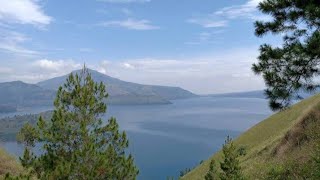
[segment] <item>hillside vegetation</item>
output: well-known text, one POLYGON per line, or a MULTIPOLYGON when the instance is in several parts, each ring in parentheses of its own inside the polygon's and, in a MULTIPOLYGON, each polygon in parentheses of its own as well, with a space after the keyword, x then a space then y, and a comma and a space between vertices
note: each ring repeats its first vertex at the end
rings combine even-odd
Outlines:
POLYGON ((17 134, 23 126, 24 124, 29 123, 32 125, 36 125, 36 124, 38 121, 40 116, 41 116, 45 119, 51 119, 53 111, 47 111, 42 113, 36 114, 16 115, 12 117, 8 117, 0 118, 0 125, 1 123, 0 130, 0 142, 2 141, 6 142, 7 141, 14 141, 16 140, 16 136, 17 134))
MULTIPOLYGON (((246 155, 241 157, 240 161, 244 175, 249 179, 265 179, 271 168, 291 166, 287 169, 295 171, 294 167, 302 167, 309 162, 320 139, 318 133, 320 129, 320 95, 316 95, 308 99, 304 100, 284 111, 275 114, 263 121, 253 127, 238 137, 234 142, 239 147, 245 147, 247 152, 246 155)), ((182 179, 187 180, 199 180, 204 178, 209 168, 209 163, 212 158, 217 161, 221 161, 221 152, 216 152, 211 158, 200 165, 184 176, 182 179)))
POLYGON ((3 179, 6 173, 17 174, 22 171, 22 167, 21 166, 18 162, 14 157, 10 155, 2 149, 0 147, 0 179, 3 179))

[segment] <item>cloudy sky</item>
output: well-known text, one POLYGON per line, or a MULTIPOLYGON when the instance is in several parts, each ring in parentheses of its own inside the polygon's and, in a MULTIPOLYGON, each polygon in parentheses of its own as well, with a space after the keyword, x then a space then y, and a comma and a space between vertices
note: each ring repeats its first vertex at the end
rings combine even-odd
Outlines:
POLYGON ((258 20, 265 20, 269 18, 257 12, 256 7, 261 0, 107 0, 0 0, 0 82, 19 80, 30 83, 34 83, 53 77, 66 74, 73 70, 81 68, 84 62, 91 68, 108 75, 128 81, 146 84, 153 84, 179 86, 197 93, 203 94, 263 89, 264 85, 262 79, 251 72, 251 64, 256 61, 259 45, 265 42, 277 44, 279 39, 270 37, 258 38, 254 36, 253 21, 258 20))

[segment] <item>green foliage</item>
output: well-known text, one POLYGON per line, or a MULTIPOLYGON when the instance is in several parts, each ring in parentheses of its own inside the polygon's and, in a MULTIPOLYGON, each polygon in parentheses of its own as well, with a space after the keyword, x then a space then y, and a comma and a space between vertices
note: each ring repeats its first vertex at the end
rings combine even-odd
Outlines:
POLYGON ((273 166, 268 172, 267 175, 267 179, 283 180, 300 179, 307 179, 316 180, 320 179, 320 119, 319 104, 315 109, 309 112, 299 123, 300 131, 295 130, 299 133, 286 139, 288 142, 296 139, 295 143, 290 143, 295 145, 295 147, 291 147, 290 151, 286 150, 286 154, 294 153, 290 155, 283 156, 284 160, 275 162, 273 166))
MULTIPOLYGON (((314 169, 314 166, 306 166, 312 164, 310 157, 313 153, 315 151, 314 144, 320 144, 320 125, 318 112, 320 115, 320 94, 304 100, 283 111, 276 113, 270 117, 251 128, 242 134, 234 141, 235 145, 240 146, 245 145, 246 151, 246 156, 240 156, 240 162, 241 168, 245 177, 249 179, 262 179, 266 178, 270 168, 276 164, 281 164, 285 166, 284 162, 292 159, 297 160, 296 169, 301 169, 303 170, 301 174, 311 174, 310 169, 314 169), (276 143, 284 141, 285 142, 293 140, 285 150, 285 152, 277 155, 274 154, 274 149, 280 144, 276 143), (300 132, 298 136, 286 136, 291 129, 297 128, 297 124, 302 126, 298 126, 298 132, 300 132), (308 137, 298 144, 296 139, 305 136, 307 133, 308 137), (305 121, 301 124, 301 120, 306 119, 307 117, 311 118, 314 123, 310 123, 310 121, 305 121), (312 131, 307 129, 312 128, 312 131)), ((203 180, 209 168, 209 161, 200 165, 183 177, 184 180, 203 180)), ((217 164, 219 160, 223 159, 223 155, 222 151, 217 151, 211 158, 216 160, 217 164)))
POLYGON ((274 110, 282 109, 290 105, 292 99, 301 98, 298 94, 300 90, 307 91, 315 90, 319 85, 313 82, 315 76, 318 76, 320 72, 319 66, 320 60, 320 34, 319 30, 320 26, 320 2, 317 0, 265 0, 260 3, 258 8, 262 13, 270 15, 273 19, 267 22, 259 21, 255 22, 255 32, 257 36, 261 37, 269 32, 276 35, 283 35, 283 43, 282 47, 273 47, 268 44, 261 45, 260 50, 259 62, 253 65, 252 70, 258 74, 262 74, 266 84, 267 88, 265 92, 270 101, 270 107, 274 110))
POLYGON ((34 147, 35 145, 35 141, 39 138, 39 134, 33 126, 28 123, 26 123, 20 130, 20 131, 17 135, 17 140, 19 143, 23 143, 25 146, 30 147, 34 147))
MULTIPOLYGON (((20 174, 15 176, 10 174, 10 173, 5 174, 4 179, 5 180, 37 180, 37 179, 33 173, 32 171, 34 170, 31 169, 27 169, 25 170, 21 173, 20 174)), ((0 178, 1 180, 1 176, 0 178)))
MULTIPOLYGON (((239 158, 241 153, 239 153, 240 149, 243 149, 241 148, 237 148, 234 144, 232 140, 228 135, 223 146, 222 150, 223 154, 223 159, 221 163, 220 161, 220 168, 219 170, 216 166, 215 160, 213 158, 210 162, 209 169, 206 174, 205 176, 205 180, 219 180, 217 179, 226 180, 239 180, 244 179, 241 169, 240 164, 239 158)), ((245 150, 240 150, 243 151, 245 150)))
POLYGON ((218 178, 218 173, 215 161, 213 158, 210 162, 209 169, 209 170, 206 175, 205 178, 205 180, 217 180, 218 178))
POLYGON ((288 160, 281 164, 276 164, 268 171, 267 176, 267 177, 263 179, 272 180, 283 180, 302 179, 319 179, 317 178, 313 178, 312 174, 313 170, 313 167, 312 162, 304 163, 296 161, 298 160, 290 161, 292 160, 288 160))
POLYGON ((22 128, 19 134, 20 139, 26 146, 24 156, 20 158, 23 165, 27 168, 31 167, 38 179, 136 179, 138 172, 131 155, 127 155, 125 151, 129 144, 125 132, 120 132, 115 118, 111 118, 104 126, 102 117, 106 111, 106 107, 105 100, 108 94, 103 83, 95 83, 92 79, 88 69, 84 68, 80 74, 70 75, 63 87, 59 88, 56 98, 54 102, 55 108, 51 119, 49 122, 40 117, 35 129, 28 124, 22 128), (43 154, 36 156, 32 153, 31 149, 37 141, 43 143, 43 154))
POLYGON ((18 176, 13 176, 8 173, 7 173, 5 177, 3 178, 6 180, 30 180, 35 179, 29 174, 21 174, 18 176))
POLYGON ((239 159, 239 154, 236 147, 233 142, 231 138, 228 135, 222 148, 223 156, 224 157, 222 162, 220 162, 220 166, 221 170, 220 177, 221 180, 238 180, 243 179, 243 177, 240 165, 239 159))
POLYGON ((18 141, 20 139, 19 135, 18 135, 21 128, 27 123, 33 126, 35 126, 36 125, 39 118, 41 115, 43 118, 44 119, 51 119, 52 115, 52 111, 48 111, 38 114, 33 114, 17 115, 10 117, 5 117, 0 119, 0 125, 1 123, 0 130, 0 141, 6 141, 4 142, 11 141, 15 141, 18 137, 18 141))
POLYGON ((19 133, 17 135, 17 141, 24 144, 26 148, 25 148, 23 156, 19 158, 21 162, 22 166, 27 168, 31 167, 34 162, 36 158, 33 153, 31 149, 35 146, 35 142, 39 139, 39 133, 33 126, 28 123, 26 123, 21 129, 19 133))
POLYGON ((240 148, 237 149, 232 140, 228 135, 223 146, 222 150, 223 154, 223 159, 221 163, 220 161, 220 165, 219 169, 216 165, 215 158, 210 161, 209 169, 206 173, 205 177, 203 178, 206 180, 239 180, 244 179, 241 169, 240 164, 240 162, 238 158, 240 157, 239 149, 242 149, 240 148))
POLYGON ((186 169, 180 171, 180 177, 182 177, 187 174, 187 173, 191 171, 191 169, 190 168, 186 168, 186 169))
POLYGON ((291 172, 289 171, 291 170, 282 166, 277 166, 272 168, 271 168, 267 175, 267 180, 287 180, 291 177, 289 176, 291 172))
POLYGON ((316 149, 313 156, 314 164, 314 168, 313 177, 316 179, 320 179, 320 143, 318 142, 317 146, 316 144, 316 149))
MULTIPOLYGON (((244 147, 238 148, 234 145, 233 140, 228 135, 222 148, 223 156, 223 160, 219 163, 220 167, 218 167, 217 168, 215 159, 211 159, 209 167, 209 169, 206 173, 204 177, 205 180, 239 180, 244 179, 244 177, 241 170, 239 158, 242 151, 243 151, 243 155, 241 156, 244 156, 245 149, 244 147)), ((181 171, 179 176, 184 178, 184 176, 192 170, 186 168, 186 171, 181 171)), ((203 164, 201 160, 200 166, 202 164, 203 164)))
POLYGON ((245 156, 247 154, 247 150, 245 146, 240 146, 237 151, 238 151, 239 155, 241 156, 245 156))

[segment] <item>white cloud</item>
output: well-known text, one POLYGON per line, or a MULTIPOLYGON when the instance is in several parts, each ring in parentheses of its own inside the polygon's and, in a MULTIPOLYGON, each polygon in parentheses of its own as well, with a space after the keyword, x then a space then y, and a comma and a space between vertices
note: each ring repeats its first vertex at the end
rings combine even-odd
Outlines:
MULTIPOLYGON (((105 74, 107 74, 107 69, 108 71, 107 67, 108 69, 110 64, 111 66, 112 62, 107 60, 102 60, 99 66, 94 67, 93 69, 95 69, 99 72, 105 74)), ((90 68, 92 68, 91 66, 90 68)))
POLYGON ((149 2, 152 0, 97 0, 101 2, 114 3, 142 3, 149 2))
POLYGON ((31 24, 37 26, 49 25, 52 20, 52 18, 44 13, 41 6, 37 3, 40 1, 32 0, 0 0, 0 21, 7 23, 29 24, 31 24))
POLYGON ((216 54, 203 57, 198 57, 182 59, 158 59, 150 58, 126 60, 116 62, 114 61, 104 61, 100 64, 92 68, 97 69, 101 72, 117 78, 131 82, 135 82, 143 84, 152 84, 176 86, 182 87, 191 91, 202 94, 226 92, 244 91, 249 90, 264 89, 264 84, 262 78, 255 75, 251 70, 251 66, 256 60, 258 53, 255 46, 254 48, 235 49, 228 51, 220 52, 216 54))
POLYGON ((124 63, 122 64, 124 68, 129 69, 135 69, 135 66, 129 63, 124 63))
POLYGON ((8 74, 13 72, 13 69, 8 67, 0 67, 0 74, 8 74))
POLYGON ((40 73, 42 71, 46 73, 47 74, 57 74, 68 73, 74 70, 81 68, 83 66, 79 63, 74 62, 76 61, 70 60, 54 60, 43 59, 33 62, 32 66, 39 69, 40 73))
MULTIPOLYGON (((249 48, 225 50, 217 52, 200 57, 190 57, 183 59, 166 59, 154 58, 132 59, 114 61, 108 60, 104 60, 97 64, 90 61, 86 62, 87 66, 100 72, 126 81, 144 84, 178 86, 192 91, 196 93, 203 94, 241 91, 263 89, 264 83, 261 77, 254 75, 251 69, 251 65, 255 62, 258 55, 257 47, 249 47, 249 48)), ((0 81, 5 81, 20 80, 33 83, 43 80, 67 74, 74 70, 82 68, 82 63, 74 60, 58 60, 41 59, 37 60, 30 60, 18 63, 18 61, 10 63, 6 63, 2 64, 4 68, 0 69, 0 81)))
POLYGON ((220 30, 211 31, 207 31, 196 34, 196 36, 193 40, 186 42, 185 43, 185 44, 190 45, 209 44, 218 43, 223 39, 221 35, 224 31, 223 29, 218 29, 220 30))
POLYGON ((113 27, 111 26, 117 27, 121 27, 133 30, 150 30, 159 29, 159 27, 152 25, 150 21, 148 20, 143 19, 141 20, 137 20, 129 18, 130 19, 119 21, 108 21, 97 24, 100 26, 107 27, 113 27))
POLYGON ((8 52, 8 53, 21 56, 31 56, 39 54, 39 52, 23 47, 23 45, 22 44, 31 39, 28 38, 28 37, 23 34, 13 31, 5 30, 0 28, 0 51, 8 52))
POLYGON ((190 72, 195 72, 200 70, 200 67, 205 66, 209 63, 205 61, 192 61, 184 60, 186 61, 171 59, 152 59, 147 59, 128 60, 122 63, 122 65, 127 69, 137 70, 142 71, 153 73, 170 73, 168 72, 175 73, 180 73, 182 74, 190 72))
POLYGON ((18 32, 12 29, 18 29, 12 24, 29 24, 34 26, 38 28, 46 28, 44 27, 52 22, 52 18, 44 13, 42 7, 39 5, 40 1, 38 0, 0 0, 0 51, 9 55, 12 57, 22 56, 25 57, 33 57, 40 54, 39 52, 26 47, 27 42, 33 40, 26 35, 18 32))
POLYGON ((228 22, 229 21, 223 20, 215 20, 211 17, 200 17, 195 18, 192 18, 187 20, 187 22, 200 25, 205 28, 214 28, 223 27, 227 26, 228 22))
POLYGON ((67 74, 74 70, 81 69, 83 64, 78 63, 73 60, 52 60, 44 59, 34 60, 34 58, 29 58, 25 60, 19 59, 14 59, 10 61, 4 61, 0 60, 2 67, 0 67, 0 82, 20 80, 29 83, 34 83, 51 78, 67 74))
POLYGON ((221 16, 226 18, 231 19, 243 18, 255 20, 265 19, 268 17, 257 14, 257 7, 262 0, 250 0, 245 3, 246 4, 241 5, 226 7, 219 10, 214 13, 213 15, 221 16))
POLYGON ((240 19, 261 20, 268 20, 269 18, 268 16, 262 15, 258 13, 257 7, 258 5, 262 0, 249 0, 245 3, 240 5, 236 5, 222 8, 210 14, 200 16, 196 17, 193 17, 187 20, 187 22, 196 24, 200 25, 205 28, 211 28, 224 27, 228 25, 228 24, 231 20, 240 19))

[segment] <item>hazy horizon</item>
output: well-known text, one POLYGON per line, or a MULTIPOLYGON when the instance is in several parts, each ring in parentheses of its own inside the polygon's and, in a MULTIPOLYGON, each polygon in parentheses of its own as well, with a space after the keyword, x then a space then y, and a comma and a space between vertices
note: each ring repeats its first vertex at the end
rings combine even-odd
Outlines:
POLYGON ((117 1, 109 0, 81 1, 73 2, 46 0, 16 0, 8 1, 0 0, 3 5, 0 9, 0 70, 0 82, 19 80, 29 83, 34 83, 51 78, 63 75, 80 68, 85 63, 90 68, 113 77, 126 81, 143 84, 178 86, 198 94, 208 94, 257 90, 265 87, 262 78, 255 75, 251 70, 251 65, 255 62, 258 55, 258 48, 262 41, 274 44, 279 44, 279 38, 268 36, 262 40, 254 36, 253 21, 258 20, 268 19, 257 11, 256 7, 261 0, 216 1, 206 0, 192 0, 182 3, 177 1, 163 0, 125 0, 117 1), (171 18, 166 18, 163 14, 163 8, 171 18))
MULTIPOLYGON (((264 89, 257 89, 242 91, 226 91, 213 93, 203 94, 199 93, 195 93, 192 91, 188 89, 184 89, 191 92, 197 95, 209 95, 218 94, 237 93, 258 91, 262 91, 264 89)), ((82 69, 78 69, 69 73, 58 75, 60 76, 53 77, 35 82, 26 82, 22 80, 20 80, 6 81, 0 82, 1 83, 7 83, 19 81, 25 83, 37 85, 38 83, 46 81, 51 79, 54 78, 62 77, 67 75, 75 71, 78 71, 82 69)), ((156 85, 163 86, 167 86, 169 85, 161 84, 163 85, 155 84, 142 84, 141 82, 141 85, 147 85, 158 86, 156 85)), ((89 67, 89 69, 113 78, 115 77, 113 77, 108 75, 102 72, 96 71, 98 70, 90 69, 89 67)), ((131 82, 116 78, 117 79, 121 81, 132 83, 135 83, 140 84, 136 82, 131 82)), ((173 87, 180 87, 178 86, 170 86, 173 87)))

